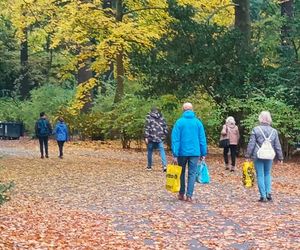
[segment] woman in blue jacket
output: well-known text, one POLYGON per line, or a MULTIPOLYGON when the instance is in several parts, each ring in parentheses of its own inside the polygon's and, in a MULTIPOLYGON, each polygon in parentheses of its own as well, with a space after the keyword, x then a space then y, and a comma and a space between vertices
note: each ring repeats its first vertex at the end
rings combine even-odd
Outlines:
POLYGON ((55 127, 54 134, 56 135, 56 139, 58 144, 59 150, 59 158, 63 159, 63 148, 65 141, 67 141, 69 137, 68 133, 68 129, 65 123, 64 124, 64 119, 61 117, 59 117, 59 120, 55 127))

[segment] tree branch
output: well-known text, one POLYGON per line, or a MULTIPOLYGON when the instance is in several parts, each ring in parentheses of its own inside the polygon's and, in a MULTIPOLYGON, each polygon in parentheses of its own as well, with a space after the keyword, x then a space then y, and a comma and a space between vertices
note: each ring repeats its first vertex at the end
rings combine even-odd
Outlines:
POLYGON ((145 8, 141 8, 128 11, 123 13, 123 16, 128 14, 140 11, 149 10, 166 10, 169 8, 157 7, 143 7, 145 8))
POLYGON ((206 19, 207 23, 211 22, 210 21, 213 17, 213 16, 223 9, 225 9, 229 7, 231 7, 235 6, 233 7, 238 6, 240 5, 232 3, 230 4, 229 4, 222 6, 218 8, 214 11, 213 11, 211 15, 206 19))

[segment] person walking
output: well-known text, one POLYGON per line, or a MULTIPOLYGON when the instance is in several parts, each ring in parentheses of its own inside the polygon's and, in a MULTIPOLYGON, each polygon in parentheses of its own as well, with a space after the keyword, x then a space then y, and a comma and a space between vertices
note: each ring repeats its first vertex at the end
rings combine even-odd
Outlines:
POLYGON ((178 200, 185 200, 185 193, 186 195, 186 201, 192 202, 192 199, 196 177, 197 164, 199 159, 204 160, 207 153, 207 148, 206 137, 204 127, 202 123, 195 115, 193 111, 193 107, 191 103, 183 103, 183 112, 182 117, 177 120, 172 131, 172 137, 171 135, 172 145, 172 150, 174 158, 174 163, 178 163, 182 168, 182 172, 180 178, 180 190, 178 196, 178 200), (186 166, 188 163, 188 172, 187 191, 185 185, 185 178, 186 166))
POLYGON ((226 122, 223 126, 221 133, 221 139, 226 137, 229 141, 229 145, 225 147, 224 146, 223 154, 225 165, 225 169, 228 170, 230 169, 231 172, 235 171, 236 161, 237 151, 237 147, 239 140, 240 136, 238 126, 237 128, 236 123, 234 117, 230 116, 226 119, 226 122), (229 162, 228 155, 230 149, 231 161, 231 166, 229 169, 229 162))
POLYGON ((271 127, 272 120, 270 112, 266 111, 262 111, 259 116, 259 126, 257 126, 252 130, 245 157, 249 160, 249 158, 253 158, 257 177, 257 183, 260 195, 260 202, 272 201, 272 180, 271 174, 273 159, 276 155, 278 159, 282 164, 283 158, 282 150, 277 130, 271 127), (261 152, 263 148, 264 152, 261 152))
POLYGON ((63 118, 61 117, 59 117, 59 120, 55 127, 54 132, 54 133, 56 136, 56 138, 59 150, 59 158, 62 159, 63 159, 63 147, 65 142, 68 141, 69 136, 68 131, 67 125, 65 123, 63 118))
POLYGON ((48 141, 49 135, 53 134, 52 133, 52 129, 51 125, 46 116, 45 112, 41 112, 40 114, 40 118, 37 121, 35 125, 35 131, 36 135, 39 140, 41 158, 44 158, 44 149, 45 151, 45 157, 48 158, 49 158, 48 149, 48 141))
POLYGON ((146 117, 144 138, 145 136, 145 142, 147 146, 147 162, 148 160, 147 170, 152 170, 152 158, 153 150, 158 148, 160 153, 161 159, 163 172, 166 172, 167 161, 163 142, 166 137, 168 133, 168 128, 165 120, 163 116, 156 107, 152 107, 150 114, 149 112, 146 117))

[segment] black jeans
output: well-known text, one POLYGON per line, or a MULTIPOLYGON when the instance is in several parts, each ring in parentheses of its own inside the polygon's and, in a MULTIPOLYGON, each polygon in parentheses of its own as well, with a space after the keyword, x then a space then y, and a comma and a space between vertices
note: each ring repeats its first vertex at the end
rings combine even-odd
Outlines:
POLYGON ((229 150, 230 150, 231 158, 231 166, 235 167, 236 162, 237 146, 238 145, 229 145, 229 147, 225 147, 224 150, 223 154, 225 163, 227 166, 229 162, 228 157, 229 150))
POLYGON ((37 139, 39 139, 40 149, 41 156, 44 156, 44 147, 45 149, 45 155, 48 156, 48 136, 42 136, 37 139))
POLYGON ((65 141, 57 141, 59 149, 59 157, 62 157, 63 155, 63 148, 65 141))

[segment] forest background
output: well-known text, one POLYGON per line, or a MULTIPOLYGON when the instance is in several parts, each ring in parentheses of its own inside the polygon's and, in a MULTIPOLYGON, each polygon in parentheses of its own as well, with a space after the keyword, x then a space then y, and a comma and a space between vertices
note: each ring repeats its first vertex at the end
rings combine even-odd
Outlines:
POLYGON ((300 65, 299 60, 300 38, 300 0, 104 0, 0 0, 0 121, 23 121, 28 134, 33 135, 34 123, 41 111, 45 111, 53 124, 61 114, 73 133, 83 139, 121 139, 124 148, 129 148, 132 141, 142 144, 145 116, 153 105, 159 106, 171 129, 175 121, 181 114, 182 103, 188 101, 193 103, 196 112, 205 125, 208 138, 211 144, 218 142, 221 125, 229 114, 235 117, 242 133, 241 147, 245 147, 251 129, 257 122, 258 114, 263 110, 268 110, 272 113, 274 127, 278 129, 286 157, 292 152, 295 142, 299 141, 300 121, 300 65))

